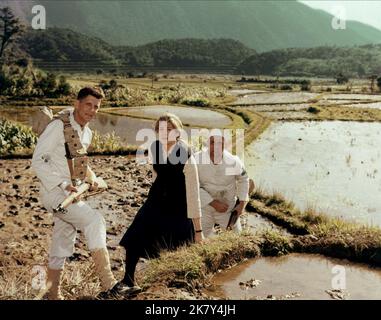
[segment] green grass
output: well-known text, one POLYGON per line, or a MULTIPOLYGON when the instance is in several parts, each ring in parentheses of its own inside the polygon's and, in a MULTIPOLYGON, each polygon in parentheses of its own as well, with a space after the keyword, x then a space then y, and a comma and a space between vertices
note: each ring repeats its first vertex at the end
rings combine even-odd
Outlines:
POLYGON ((245 233, 238 235, 232 232, 224 232, 214 239, 209 240, 206 244, 196 244, 182 248, 173 252, 166 252, 162 253, 160 258, 151 261, 140 280, 143 287, 148 287, 158 281, 163 283, 168 286, 183 287, 188 287, 193 288, 204 285, 208 280, 211 274, 215 273, 219 270, 236 264, 247 258, 252 258, 260 255, 260 241, 258 237, 250 233, 245 233))
POLYGON ((364 262, 372 265, 381 266, 381 229, 377 227, 372 227, 333 217, 315 211, 314 209, 310 208, 303 212, 294 207, 291 203, 286 201, 278 202, 273 201, 274 196, 261 193, 260 195, 254 194, 248 206, 248 210, 259 214, 267 218, 277 225, 281 226, 293 234, 300 236, 293 239, 293 251, 298 252, 318 253, 329 256, 360 262, 364 262))
POLYGON ((88 151, 89 155, 126 155, 135 154, 139 147, 122 143, 120 137, 116 136, 115 132, 109 133, 102 135, 95 131, 93 133, 93 138, 92 143, 88 151))
POLYGON ((33 149, 37 142, 37 137, 29 127, 4 119, 0 119, 0 157, 5 157, 11 155, 31 155, 33 149))

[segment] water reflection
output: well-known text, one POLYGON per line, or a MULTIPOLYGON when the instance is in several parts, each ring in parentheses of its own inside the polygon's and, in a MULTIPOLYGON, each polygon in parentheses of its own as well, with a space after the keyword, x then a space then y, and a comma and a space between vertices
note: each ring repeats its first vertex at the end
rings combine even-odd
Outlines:
POLYGON ((344 296, 348 299, 381 299, 381 271, 362 264, 356 264, 341 260, 328 258, 318 255, 293 254, 278 258, 269 257, 248 261, 236 267, 216 275, 212 280, 213 286, 206 291, 207 294, 221 298, 238 299, 266 298, 270 295, 277 297, 294 296, 293 299, 332 299, 327 291, 334 290, 332 283, 345 284, 344 296), (335 266, 344 266, 345 273, 341 283, 333 281, 338 269, 333 272, 335 266), (243 286, 239 284, 249 282, 255 285, 249 286, 243 286))

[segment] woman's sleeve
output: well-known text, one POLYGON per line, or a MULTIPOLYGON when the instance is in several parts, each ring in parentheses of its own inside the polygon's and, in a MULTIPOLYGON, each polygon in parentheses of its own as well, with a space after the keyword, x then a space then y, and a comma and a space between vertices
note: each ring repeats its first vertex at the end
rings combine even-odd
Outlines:
POLYGON ((187 214, 190 219, 196 218, 200 218, 202 215, 201 211, 200 192, 199 187, 200 189, 199 180, 197 166, 195 159, 192 154, 187 161, 184 166, 184 171, 186 188, 187 210, 187 214))

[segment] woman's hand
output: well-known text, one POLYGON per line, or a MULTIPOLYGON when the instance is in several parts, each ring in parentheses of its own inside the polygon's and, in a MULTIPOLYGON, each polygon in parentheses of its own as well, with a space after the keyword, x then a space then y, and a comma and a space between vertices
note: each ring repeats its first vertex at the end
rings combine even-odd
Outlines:
POLYGON ((205 239, 203 233, 204 232, 196 232, 195 235, 195 242, 198 243, 202 243, 205 239))

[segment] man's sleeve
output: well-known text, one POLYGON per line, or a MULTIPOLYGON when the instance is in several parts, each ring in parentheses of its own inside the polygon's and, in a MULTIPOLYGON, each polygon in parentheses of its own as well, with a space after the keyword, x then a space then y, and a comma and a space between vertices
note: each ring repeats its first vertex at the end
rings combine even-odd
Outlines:
POLYGON ((43 186, 50 192, 54 187, 59 186, 63 188, 72 183, 66 179, 62 175, 59 171, 56 166, 52 161, 52 155, 56 149, 57 145, 62 142, 62 139, 64 139, 63 128, 63 124, 61 120, 57 120, 50 123, 39 138, 33 155, 32 162, 32 167, 35 171, 37 176, 40 180, 43 186))
POLYGON ((187 211, 188 218, 192 219, 193 218, 201 218, 202 214, 201 210, 200 197, 199 179, 198 174, 197 165, 193 156, 191 156, 186 163, 184 167, 185 182, 186 186, 187 211))
POLYGON ((236 157, 239 170, 239 174, 237 176, 236 174, 237 190, 237 196, 240 201, 249 201, 249 194, 248 196, 249 188, 249 177, 243 164, 241 160, 237 157, 236 157))
POLYGON ((200 195, 201 207, 203 208, 208 205, 214 200, 213 198, 204 188, 200 187, 200 195))

